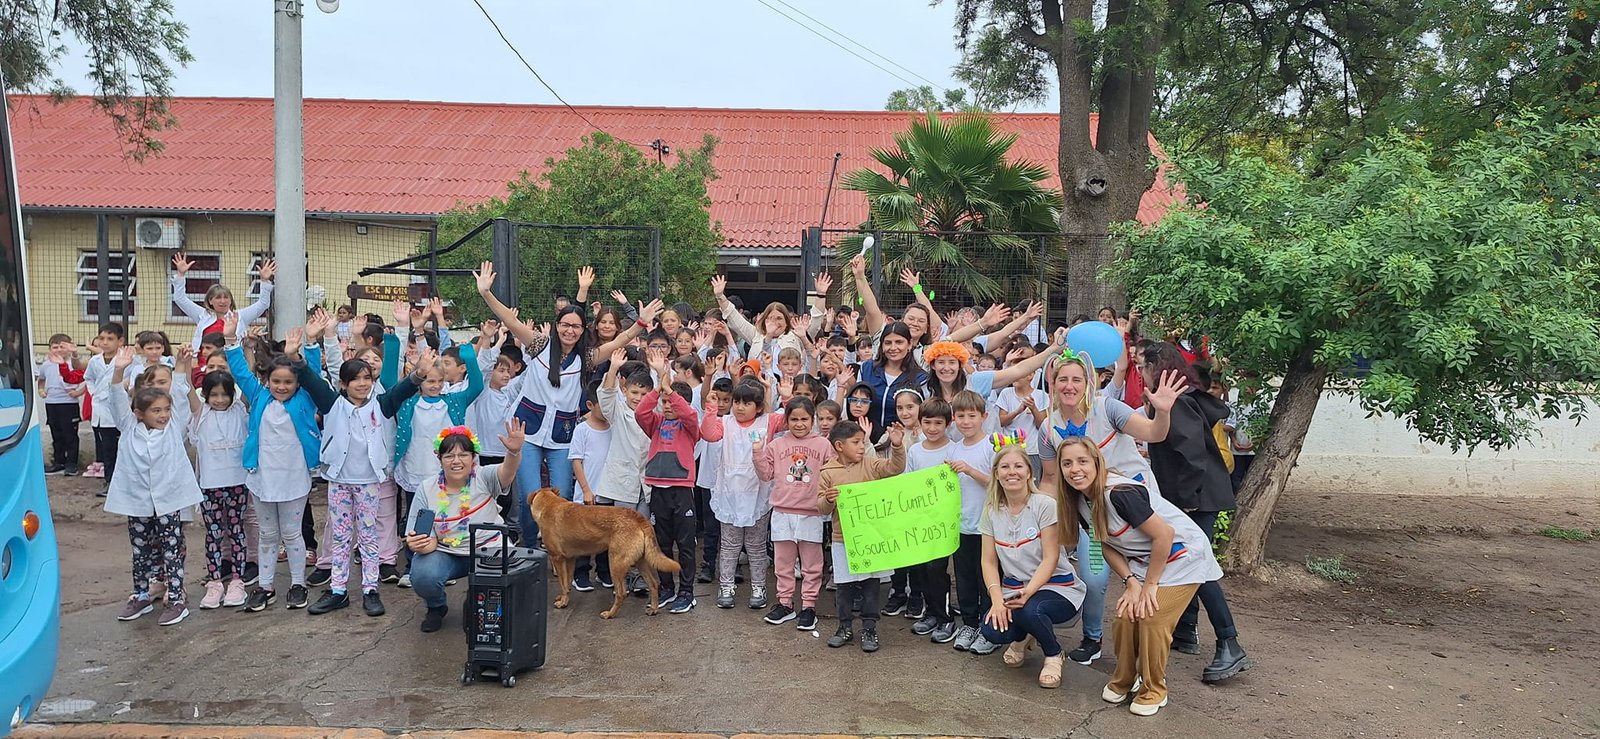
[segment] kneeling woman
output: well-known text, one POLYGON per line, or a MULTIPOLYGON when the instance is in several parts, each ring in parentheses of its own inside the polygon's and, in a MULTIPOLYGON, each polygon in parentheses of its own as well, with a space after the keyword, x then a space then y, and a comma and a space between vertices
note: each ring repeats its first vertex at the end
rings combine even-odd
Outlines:
POLYGON ((998 448, 991 472, 988 499, 978 525, 982 538, 982 573, 993 604, 980 627, 983 638, 994 644, 1010 644, 1001 657, 1007 666, 1021 667, 1027 650, 1037 641, 1046 658, 1038 680, 1042 688, 1058 688, 1066 658, 1054 632, 1055 626, 1075 619, 1086 595, 1085 587, 1062 552, 1063 535, 1077 525, 1075 516, 1060 516, 1056 499, 1040 492, 1033 482, 1033 470, 1023 439, 997 437, 998 448))
POLYGON ((1115 672, 1101 695, 1106 702, 1119 703, 1133 697, 1130 711, 1137 715, 1151 716, 1167 703, 1166 671, 1174 630, 1187 604, 1201 588, 1216 588, 1216 598, 1222 598, 1218 581, 1223 575, 1204 532, 1180 509, 1136 481, 1108 469, 1097 445, 1086 437, 1076 436, 1063 440, 1057 448, 1063 516, 1068 523, 1066 546, 1076 546, 1080 519, 1090 522, 1090 551, 1100 550, 1113 578, 1123 582, 1126 589, 1117 603, 1112 633, 1117 662, 1115 672))
MULTIPOLYGON (((444 588, 447 581, 464 577, 472 564, 468 531, 471 524, 504 525, 497 499, 514 485, 525 438, 523 424, 514 418, 506 423, 506 434, 498 437, 508 451, 503 464, 477 467, 480 445, 472 430, 465 426, 454 426, 441 432, 433 444, 442 469, 432 489, 417 491, 408 516, 406 545, 414 554, 410 569, 412 587, 428 608, 420 631, 431 632, 439 630, 447 610, 444 588), (413 530, 418 512, 431 509, 435 515, 431 531, 419 534, 413 530)), ((489 534, 475 542, 480 550, 499 545, 499 534, 489 534)))

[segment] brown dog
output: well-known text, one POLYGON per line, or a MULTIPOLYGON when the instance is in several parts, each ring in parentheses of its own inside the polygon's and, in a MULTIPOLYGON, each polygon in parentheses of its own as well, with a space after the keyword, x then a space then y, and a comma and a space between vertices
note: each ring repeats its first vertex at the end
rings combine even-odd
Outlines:
POLYGON ((543 488, 530 495, 528 500, 548 556, 553 576, 560 580, 560 594, 552 604, 559 609, 568 606, 575 559, 609 551, 611 573, 615 595, 611 609, 600 612, 602 618, 609 619, 617 615, 626 596, 625 578, 631 567, 637 566, 648 588, 647 613, 653 615, 658 611, 658 571, 677 574, 681 565, 660 551, 652 525, 636 511, 620 507, 582 505, 565 500, 555 488, 543 488))

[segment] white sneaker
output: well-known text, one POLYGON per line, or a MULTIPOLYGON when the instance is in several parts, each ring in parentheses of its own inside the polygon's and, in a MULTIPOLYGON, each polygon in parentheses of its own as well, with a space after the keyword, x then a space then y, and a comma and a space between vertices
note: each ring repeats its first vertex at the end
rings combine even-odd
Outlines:
POLYGON ((1151 716, 1156 714, 1160 709, 1168 704, 1168 697, 1164 697, 1159 703, 1153 704, 1145 704, 1141 703, 1136 700, 1130 703, 1130 714, 1142 716, 1151 716))
POLYGON ((408 589, 412 587, 411 579, 409 573, 407 573, 400 576, 399 580, 397 582, 397 587, 408 589))
POLYGON ((222 603, 223 606, 232 608, 244 605, 248 598, 243 581, 236 578, 227 583, 226 590, 222 603))
POLYGON ((978 630, 972 627, 963 625, 957 631, 952 646, 955 650, 962 651, 968 651, 974 641, 978 636, 978 630))
POLYGON ((1108 683, 1103 689, 1101 698, 1106 702, 1115 704, 1125 702, 1132 696, 1137 694, 1142 685, 1142 677, 1136 677, 1135 683, 1128 693, 1119 693, 1112 690, 1108 683))

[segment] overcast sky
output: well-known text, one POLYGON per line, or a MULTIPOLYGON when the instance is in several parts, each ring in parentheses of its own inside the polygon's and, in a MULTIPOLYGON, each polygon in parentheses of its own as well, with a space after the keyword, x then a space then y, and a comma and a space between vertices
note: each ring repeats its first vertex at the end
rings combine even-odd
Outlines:
MULTIPOLYGON (((949 70, 957 60, 953 36, 953 1, 931 7, 926 0, 700 0, 664 3, 640 0, 481 0, 514 44, 559 93, 573 104, 880 110, 890 91, 915 84, 954 85, 949 70), (776 12, 785 13, 887 70, 880 70, 776 12), (894 62, 881 59, 821 27, 827 25, 894 62)), ((309 97, 556 103, 505 46, 471 0, 342 0, 336 14, 323 14, 308 0, 304 22, 304 92, 309 97)), ((196 96, 271 96, 273 91, 272 5, 269 0, 175 0, 177 17, 189 26, 189 48, 197 59, 177 75, 175 93, 196 96)))

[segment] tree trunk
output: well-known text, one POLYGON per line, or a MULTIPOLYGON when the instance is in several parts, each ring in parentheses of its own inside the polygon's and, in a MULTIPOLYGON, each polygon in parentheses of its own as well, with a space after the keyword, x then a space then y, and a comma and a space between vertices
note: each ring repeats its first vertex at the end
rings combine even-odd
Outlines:
POLYGON ((1290 364, 1278 392, 1271 414, 1270 431, 1243 482, 1238 499, 1238 514, 1231 527, 1226 562, 1229 573, 1250 577, 1259 577, 1275 507, 1295 466, 1327 378, 1327 372, 1313 362, 1314 349, 1308 348, 1290 364))

